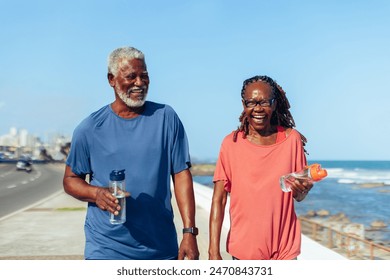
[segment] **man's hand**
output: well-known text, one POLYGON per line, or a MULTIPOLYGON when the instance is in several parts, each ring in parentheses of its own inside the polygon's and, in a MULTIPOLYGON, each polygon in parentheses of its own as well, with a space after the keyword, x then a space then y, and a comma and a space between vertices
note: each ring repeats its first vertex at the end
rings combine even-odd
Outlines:
MULTIPOLYGON (((121 208, 119 204, 118 205, 119 202, 117 198, 110 192, 108 188, 102 188, 98 187, 96 193, 96 205, 102 210, 107 211, 114 214, 114 215, 118 215, 121 208)), ((130 196, 130 193, 126 192, 125 193, 126 197, 130 196)))
POLYGON ((199 258, 199 252, 197 244, 196 237, 190 233, 185 233, 184 235, 183 233, 183 238, 179 248, 178 260, 185 260, 183 259, 192 260, 198 260, 199 258))

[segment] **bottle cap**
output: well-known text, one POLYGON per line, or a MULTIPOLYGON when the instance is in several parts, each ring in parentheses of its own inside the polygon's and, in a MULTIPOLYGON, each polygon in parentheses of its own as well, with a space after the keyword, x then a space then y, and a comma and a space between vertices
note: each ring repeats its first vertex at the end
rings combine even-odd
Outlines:
POLYGON ((110 180, 113 181, 123 181, 125 178, 125 170, 113 170, 110 174, 110 180))
POLYGON ((310 174, 313 181, 319 181, 327 176, 327 172, 326 169, 322 169, 320 164, 313 164, 309 167, 310 169, 310 174))

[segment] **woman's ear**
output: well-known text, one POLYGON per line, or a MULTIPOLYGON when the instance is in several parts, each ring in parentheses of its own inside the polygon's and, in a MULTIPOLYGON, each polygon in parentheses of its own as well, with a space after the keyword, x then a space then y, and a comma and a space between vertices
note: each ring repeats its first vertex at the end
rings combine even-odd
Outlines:
POLYGON ((242 101, 243 108, 245 109, 246 108, 244 99, 243 97, 241 101, 242 101))

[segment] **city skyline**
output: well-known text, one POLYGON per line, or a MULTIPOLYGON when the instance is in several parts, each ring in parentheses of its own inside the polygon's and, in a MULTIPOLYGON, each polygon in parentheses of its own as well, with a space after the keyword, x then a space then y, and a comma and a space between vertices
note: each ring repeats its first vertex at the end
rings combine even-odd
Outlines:
POLYGON ((52 134, 46 141, 36 135, 29 133, 27 129, 18 129, 15 127, 9 127, 9 134, 0 134, 0 159, 17 159, 23 157, 29 157, 33 159, 39 159, 42 155, 43 149, 46 159, 50 157, 55 160, 65 160, 65 155, 61 152, 63 147, 65 147, 70 141, 72 139, 61 134, 52 134))
MULTIPOLYGON (((64 134, 54 131, 51 132, 47 131, 43 133, 43 136, 39 134, 35 133, 32 133, 27 129, 23 127, 17 128, 19 127, 10 126, 8 129, 8 133, 0 133, 0 142, 4 140, 1 140, 5 137, 9 136, 14 137, 14 136, 23 137, 23 135, 26 137, 33 137, 43 143, 46 143, 50 141, 50 138, 56 137, 60 137, 65 138, 71 140, 71 135, 68 135, 64 134)), ((21 144, 22 146, 26 146, 25 144, 21 144)), ((27 140, 23 140, 21 141, 25 141, 27 140)))

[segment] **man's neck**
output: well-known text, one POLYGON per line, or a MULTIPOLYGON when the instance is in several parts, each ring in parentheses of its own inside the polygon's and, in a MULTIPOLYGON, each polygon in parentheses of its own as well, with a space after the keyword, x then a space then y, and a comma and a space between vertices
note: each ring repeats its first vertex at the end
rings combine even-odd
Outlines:
POLYGON ((114 113, 123 118, 129 119, 134 118, 140 115, 141 115, 144 110, 145 106, 145 103, 143 106, 139 107, 131 107, 127 106, 124 102, 118 102, 118 99, 111 104, 111 107, 114 112, 114 113))

